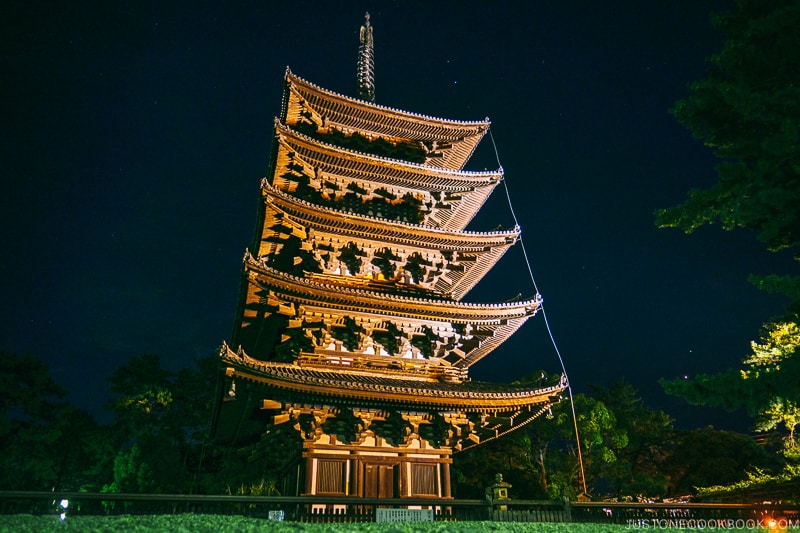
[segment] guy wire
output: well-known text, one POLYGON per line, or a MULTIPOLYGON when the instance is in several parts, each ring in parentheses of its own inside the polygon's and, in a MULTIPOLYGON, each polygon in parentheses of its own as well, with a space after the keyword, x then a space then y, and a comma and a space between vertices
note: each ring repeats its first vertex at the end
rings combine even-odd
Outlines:
MULTIPOLYGON (((587 491, 580 439, 574 402, 571 386, 563 359, 554 337, 545 310, 543 302, 540 307, 546 328, 554 350, 558 358, 564 375, 566 380, 571 409, 576 440, 577 452, 584 495, 587 491)), ((540 292, 536 284, 531 265, 524 243, 521 232, 520 234, 519 241, 534 290, 540 295, 540 292)), ((507 182, 504 175, 502 179, 510 211, 516 228, 520 228, 516 215, 514 211, 507 182)), ((491 130, 490 128, 489 134, 495 154, 497 162, 499 168, 502 169, 498 150, 491 130)))

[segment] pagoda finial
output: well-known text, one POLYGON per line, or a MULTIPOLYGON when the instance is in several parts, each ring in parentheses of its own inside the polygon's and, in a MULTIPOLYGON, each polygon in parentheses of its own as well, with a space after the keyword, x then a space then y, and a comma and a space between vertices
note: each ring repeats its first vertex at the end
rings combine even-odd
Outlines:
POLYGON ((371 102, 375 101, 374 57, 373 36, 369 12, 365 13, 365 20, 360 29, 359 36, 359 49, 357 73, 358 89, 358 96, 362 99, 371 102))

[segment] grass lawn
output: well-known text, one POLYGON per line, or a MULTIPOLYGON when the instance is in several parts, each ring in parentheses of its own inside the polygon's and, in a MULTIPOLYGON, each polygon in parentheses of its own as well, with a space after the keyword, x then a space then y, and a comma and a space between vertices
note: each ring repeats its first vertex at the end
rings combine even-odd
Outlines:
MULTIPOLYGON (((619 525, 560 523, 481 522, 439 522, 383 523, 321 524, 270 521, 265 519, 235 516, 192 514, 160 515, 80 516, 68 517, 62 523, 56 515, 41 516, 25 515, 0 515, 0 533, 143 533, 148 532, 191 533, 307 532, 311 533, 334 532, 410 533, 472 533, 494 532, 499 533, 610 533, 645 529, 619 525)), ((664 528, 653 524, 648 528, 667 533, 685 532, 688 528, 664 528)), ((746 527, 747 531, 769 531, 762 527, 746 527)))

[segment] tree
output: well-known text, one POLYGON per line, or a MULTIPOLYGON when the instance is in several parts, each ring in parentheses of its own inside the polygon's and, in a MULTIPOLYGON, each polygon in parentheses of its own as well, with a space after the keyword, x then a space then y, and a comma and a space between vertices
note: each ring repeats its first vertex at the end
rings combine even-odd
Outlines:
POLYGON ((4 352, 0 357, 0 440, 0 478, 5 486, 23 490, 48 490, 56 483, 55 460, 52 449, 59 436, 59 432, 53 428, 54 418, 53 411, 67 392, 53 381, 45 364, 32 356, 4 352))
MULTIPOLYGON (((737 0, 735 10, 713 16, 712 23, 726 35, 722 50, 711 58, 707 78, 689 85, 690 96, 676 104, 672 112, 696 137, 713 150, 720 163, 716 167, 716 181, 707 189, 690 191, 687 200, 679 205, 656 211, 656 223, 662 227, 678 227, 689 233, 706 223, 720 223, 724 229, 749 228, 772 251, 793 250, 795 260, 800 260, 800 58, 800 33, 794 30, 800 25, 800 3, 793 0, 737 0)), ((757 419, 756 428, 764 431, 782 423, 789 431, 788 443, 793 444, 794 429, 800 419, 799 402, 800 362, 793 355, 800 339, 788 331, 796 331, 800 322, 800 275, 779 276, 750 276, 751 282, 766 291, 788 295, 792 300, 785 315, 765 322, 762 344, 753 343, 753 355, 745 360, 746 370, 730 370, 714 375, 661 381, 667 393, 682 396, 691 403, 735 409, 742 407, 757 419)))
POLYGON ((662 470, 662 466, 671 453, 675 437, 672 418, 662 411, 647 408, 632 385, 623 379, 609 388, 599 387, 592 388, 592 394, 615 414, 618 431, 624 431, 628 438, 628 444, 617 452, 617 459, 608 469, 605 478, 613 493, 622 496, 632 496, 662 497, 667 493, 668 483, 662 470))
POLYGON ((545 493, 541 490, 536 467, 533 463, 531 441, 529 431, 517 430, 500 438, 456 454, 451 475, 455 497, 464 499, 473 498, 484 498, 485 488, 492 483, 497 473, 502 473, 505 480, 513 486, 513 496, 522 499, 533 499, 545 497, 545 493))
POLYGON ((751 379, 751 384, 761 378, 767 388, 766 394, 760 394, 765 404, 757 414, 756 429, 760 431, 770 431, 782 423, 788 432, 786 443, 792 448, 795 444, 794 434, 796 426, 800 423, 800 382, 796 379, 800 374, 800 369, 794 355, 800 345, 800 326, 795 322, 777 322, 771 324, 762 336, 763 344, 751 342, 753 355, 743 362, 751 367, 749 371, 742 373, 743 379, 751 379))
POLYGON ((176 373, 162 368, 159 355, 145 355, 132 358, 109 377, 109 390, 114 396, 108 407, 115 414, 114 427, 119 431, 123 444, 115 459, 113 480, 104 489, 113 492, 191 492, 202 454, 207 423, 210 416, 214 387, 213 379, 215 374, 212 367, 217 362, 214 357, 198 360, 196 369, 183 369, 176 373))
MULTIPOLYGON (((600 479, 607 479, 618 460, 620 452, 629 445, 629 437, 626 431, 619 425, 617 416, 601 401, 585 395, 579 394, 574 398, 581 444, 584 450, 583 461, 585 469, 586 481, 588 486, 594 485, 597 491, 600 479)), ((560 425, 565 428, 569 425, 566 413, 566 401, 563 408, 555 415, 562 420, 560 425)))
POLYGON ((770 459, 764 449, 748 436, 739 433, 716 430, 711 426, 681 433, 677 447, 665 463, 664 470, 670 473, 670 493, 674 495, 686 495, 696 493, 697 489, 714 485, 727 485, 746 479, 747 473, 770 465, 770 459))
MULTIPOLYGON (((656 223, 661 227, 678 227, 689 233, 706 223, 719 223, 725 229, 750 228, 770 251, 793 250, 795 259, 800 260, 800 117, 800 36, 796 29, 800 24, 800 3, 793 0, 762 2, 758 0, 737 0, 735 11, 713 15, 712 22, 726 36, 722 50, 711 58, 707 78, 689 85, 691 96, 678 102, 672 111, 676 118, 713 151, 719 162, 716 168, 717 179, 708 189, 691 189, 686 201, 679 205, 655 211, 656 223)), ((797 322, 800 315, 800 275, 780 275, 750 276, 751 283, 769 292, 786 294, 791 299, 786 320, 797 322)))
POLYGON ((779 322, 770 323, 761 333, 761 342, 751 342, 752 355, 744 359, 745 370, 732 369, 713 375, 703 374, 690 378, 661 379, 660 383, 667 393, 683 397, 690 404, 724 408, 730 412, 741 408, 756 419, 755 429, 768 432, 782 424, 787 432, 786 444, 790 447, 795 445, 794 431, 800 420, 800 354, 797 349, 800 344, 800 329, 796 322, 779 322))
POLYGON ((584 471, 582 472, 577 450, 572 408, 569 401, 562 401, 554 406, 552 419, 528 429, 531 443, 531 455, 537 468, 541 491, 551 499, 574 498, 583 491, 583 475, 589 492, 605 491, 607 487, 605 480, 611 473, 620 453, 629 443, 627 432, 619 427, 617 417, 602 401, 583 394, 574 395, 574 407, 580 438, 584 471))
POLYGON ((800 243, 800 144, 800 45, 800 3, 792 0, 738 0, 736 11, 713 16, 714 25, 726 35, 722 51, 710 59, 711 67, 705 80, 689 84, 691 96, 678 102, 672 112, 697 138, 713 149, 720 162, 716 169, 717 181, 710 188, 692 190, 684 204, 656 211, 657 224, 663 227, 679 227, 690 233, 702 224, 719 222, 725 230, 740 227, 753 229, 770 250, 796 249, 800 243))
POLYGON ((114 457, 119 444, 119 437, 111 427, 99 424, 91 413, 68 403, 59 403, 52 410, 53 420, 49 427, 58 435, 48 447, 53 456, 53 468, 56 476, 53 486, 63 490, 84 491, 99 491, 112 474, 114 457))
MULTIPOLYGON (((592 388, 593 396, 579 394, 574 397, 575 410, 581 443, 587 488, 591 494, 609 493, 619 497, 664 496, 668 490, 668 480, 661 470, 676 443, 672 419, 663 412, 646 408, 633 387, 623 380, 608 388, 592 388)), ((501 439, 484 444, 455 456, 453 471, 454 486, 458 497, 480 497, 484 488, 499 471, 514 487, 515 497, 528 499, 574 497, 584 490, 577 450, 571 403, 564 400, 554 406, 548 420, 537 421, 501 439)), ((523 378, 520 383, 539 383, 541 374, 523 378)))
POLYGON ((0 479, 3 487, 20 490, 50 490, 54 488, 72 490, 96 488, 95 477, 109 471, 113 447, 113 435, 99 425, 89 413, 65 401, 66 391, 50 377, 47 365, 33 356, 2 352, 0 356, 0 450, 0 479))
POLYGON ((159 355, 148 354, 138 357, 134 357, 116 370, 107 379, 109 385, 108 390, 114 396, 107 406, 115 415, 115 424, 128 441, 163 431, 169 424, 170 406, 173 400, 171 386, 175 378, 173 373, 162 368, 159 355))
MULTIPOLYGON (((566 497, 573 499, 583 491, 582 474, 578 457, 572 413, 569 401, 563 401, 553 407, 551 419, 533 423, 504 437, 458 454, 454 460, 454 484, 459 498, 482 497, 484 488, 490 484, 496 473, 502 473, 505 480, 514 485, 514 494, 526 499, 545 498, 557 500, 566 497)), ((576 415, 580 433, 586 479, 590 492, 605 484, 603 479, 617 459, 619 453, 628 443, 627 433, 618 429, 616 416, 601 402, 580 393, 574 397, 576 415)))
MULTIPOLYGON (((682 396, 690 403, 712 406, 722 406, 729 410, 741 408, 756 419, 755 430, 767 432, 783 424, 787 432, 783 448, 777 456, 783 461, 782 471, 774 475, 756 468, 755 462, 741 461, 749 455, 741 448, 725 455, 722 448, 711 443, 695 453, 695 462, 688 461, 686 471, 691 473, 688 482, 675 475, 674 490, 687 490, 694 487, 713 487, 698 493, 706 499, 735 498, 739 501, 756 498, 765 498, 769 494, 782 495, 796 494, 795 486, 800 475, 797 462, 800 457, 800 449, 795 438, 795 429, 800 420, 798 405, 800 401, 800 356, 796 355, 798 343, 798 328, 796 322, 774 322, 762 332, 761 343, 752 342, 752 355, 744 360, 746 370, 730 370, 711 376, 701 375, 691 379, 662 380, 661 384, 668 393, 682 396), (719 471, 714 475, 701 475, 710 463, 719 471), (707 463, 709 449, 713 450, 713 461, 707 463)), ((692 437, 683 442, 693 448, 697 445, 692 437)))

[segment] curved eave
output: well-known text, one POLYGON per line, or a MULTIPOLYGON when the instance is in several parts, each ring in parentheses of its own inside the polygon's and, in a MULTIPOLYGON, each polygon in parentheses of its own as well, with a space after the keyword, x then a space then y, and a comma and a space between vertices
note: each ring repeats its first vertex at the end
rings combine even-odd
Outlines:
POLYGON ((282 122, 290 124, 299 122, 301 112, 307 112, 309 106, 318 116, 325 116, 326 124, 339 126, 344 129, 415 141, 433 141, 451 143, 452 147, 444 151, 442 157, 429 159, 428 165, 445 168, 462 169, 491 125, 488 118, 480 121, 456 121, 417 114, 352 98, 322 88, 295 75, 287 68, 286 72, 282 122))
POLYGON ((276 227, 299 226, 307 236, 312 229, 315 239, 339 241, 344 237, 354 242, 370 242, 374 248, 385 247, 438 255, 444 252, 466 254, 472 259, 461 262, 459 267, 438 278, 432 288, 443 294, 452 294, 453 299, 460 300, 483 278, 519 238, 520 229, 492 232, 449 231, 428 227, 350 214, 309 204, 264 183, 263 187, 264 203, 261 243, 257 255, 265 255, 270 249, 275 238, 280 238, 276 227))
POLYGON ((503 170, 476 172, 445 169, 366 154, 342 148, 316 140, 294 131, 281 124, 276 124, 275 132, 276 138, 273 182, 281 179, 280 171, 300 162, 308 169, 308 174, 316 175, 317 171, 331 181, 339 180, 359 184, 371 183, 406 192, 440 192, 448 195, 448 205, 444 208, 434 207, 428 218, 429 224, 450 229, 463 229, 468 225, 503 178, 503 170))
POLYGON ((276 123, 275 132, 279 140, 283 142, 289 151, 297 153, 307 159, 321 170, 348 177, 356 177, 366 180, 390 184, 397 183, 411 188, 435 191, 444 191, 463 192, 477 187, 496 186, 503 175, 502 169, 490 171, 468 171, 436 167, 368 154, 340 147, 311 138, 280 123, 276 123))
MULTIPOLYGON (((460 359, 453 363, 454 368, 465 369, 480 360, 498 347, 538 311, 541 305, 540 297, 519 302, 486 304, 466 303, 448 299, 422 298, 377 292, 373 290, 353 288, 309 279, 300 278, 274 270, 247 253, 244 261, 246 296, 239 308, 243 310, 249 305, 258 306, 264 299, 265 293, 273 294, 292 309, 304 308, 306 312, 317 313, 321 316, 328 314, 344 314, 369 318, 387 318, 401 322, 414 321, 425 324, 461 324, 491 330, 491 335, 462 355, 460 359)), ((254 315, 244 318, 240 315, 237 324, 241 326, 246 322, 253 325, 254 315)))
POLYGON ((481 232, 446 230, 434 227, 417 225, 361 215, 346 213, 333 209, 318 206, 289 195, 262 181, 262 193, 266 202, 285 212, 309 227, 323 231, 339 232, 345 235, 360 235, 376 241, 390 241, 402 245, 408 245, 416 247, 435 247, 442 250, 455 251, 471 251, 513 245, 519 237, 521 231, 518 226, 516 229, 488 232, 481 232))
POLYGON ((518 239, 520 234, 519 228, 501 232, 458 232, 344 213, 331 209, 314 206, 284 193, 265 183, 263 187, 264 203, 261 241, 257 255, 262 256, 270 253, 281 232, 296 231, 309 235, 312 230, 315 240, 338 242, 344 238, 354 242, 366 243, 373 249, 381 248, 402 249, 410 253, 417 252, 424 256, 434 255, 440 257, 443 252, 462 254, 467 254, 470 259, 457 264, 445 275, 439 276, 432 288, 442 294, 451 294, 455 300, 459 300, 480 281, 518 239))
POLYGON ((513 410, 528 409, 533 406, 551 403, 566 387, 565 381, 551 387, 524 390, 504 391, 502 385, 496 385, 497 390, 478 390, 463 387, 463 391, 452 385, 434 383, 422 388, 419 382, 396 380, 381 380, 379 376, 370 380, 366 380, 344 370, 329 372, 323 377, 309 373, 303 374, 301 368, 291 364, 259 361, 227 349, 221 355, 223 363, 228 366, 228 377, 240 379, 295 394, 304 394, 347 401, 352 400, 403 405, 412 408, 434 408, 438 410, 461 410, 470 412, 495 413, 513 410))
POLYGON ((274 291, 295 304, 309 307, 324 306, 341 311, 384 316, 405 317, 418 320, 449 321, 460 323, 501 325, 507 322, 525 321, 536 313, 541 305, 541 297, 515 302, 489 303, 484 304, 461 302, 449 299, 421 298, 383 293, 369 290, 352 288, 301 278, 280 272, 261 263, 250 254, 246 254, 244 265, 246 275, 252 284, 274 291))

